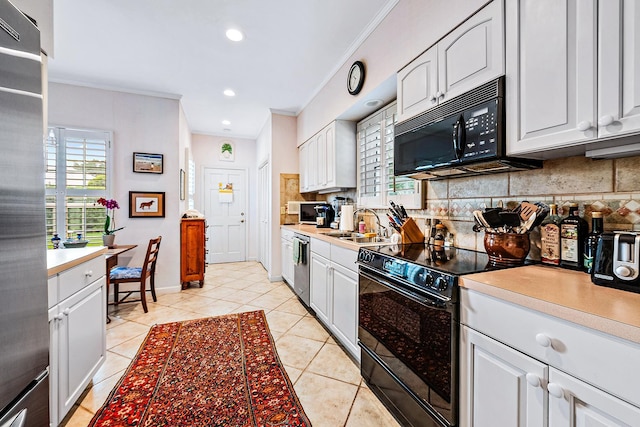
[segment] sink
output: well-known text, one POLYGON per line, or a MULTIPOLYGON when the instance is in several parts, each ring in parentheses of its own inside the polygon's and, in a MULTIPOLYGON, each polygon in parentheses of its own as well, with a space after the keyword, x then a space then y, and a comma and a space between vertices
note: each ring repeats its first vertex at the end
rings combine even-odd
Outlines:
POLYGON ((323 233, 323 235, 331 237, 342 238, 349 238, 355 235, 359 234, 359 233, 343 231, 335 231, 337 232, 333 232, 323 233))
POLYGON ((365 235, 361 233, 353 232, 347 232, 344 231, 340 232, 336 232, 322 233, 326 236, 337 238, 341 240, 348 241, 359 244, 365 244, 376 243, 380 244, 391 243, 391 239, 379 236, 369 237, 365 237, 365 235))

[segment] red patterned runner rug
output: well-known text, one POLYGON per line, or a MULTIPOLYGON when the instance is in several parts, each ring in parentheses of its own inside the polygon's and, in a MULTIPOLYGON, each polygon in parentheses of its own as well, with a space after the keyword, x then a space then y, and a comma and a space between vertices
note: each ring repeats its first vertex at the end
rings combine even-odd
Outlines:
POLYGON ((153 326, 127 371, 114 389, 104 405, 95 415, 88 427, 117 426, 214 426, 237 427, 270 426, 311 426, 294 391, 293 387, 278 357, 263 310, 230 315, 157 325, 153 326))

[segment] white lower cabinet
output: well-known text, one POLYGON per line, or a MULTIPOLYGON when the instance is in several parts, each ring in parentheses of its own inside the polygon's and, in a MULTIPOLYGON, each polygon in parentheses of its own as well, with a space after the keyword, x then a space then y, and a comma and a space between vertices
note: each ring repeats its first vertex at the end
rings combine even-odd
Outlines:
POLYGON ((547 411, 547 395, 541 386, 548 378, 548 366, 467 327, 461 326, 461 364, 460 368, 461 388, 460 426, 489 427, 501 426, 524 427, 546 427, 547 411))
POLYGON ((640 347, 635 344, 503 301, 464 289, 461 293, 460 382, 460 425, 471 427, 507 426, 520 427, 616 427, 640 425, 640 402, 635 379, 638 375, 635 362, 640 355, 640 347))
POLYGON ((94 375, 104 362, 106 357, 106 285, 104 257, 100 256, 95 260, 89 261, 49 279, 49 286, 58 286, 59 300, 49 301, 50 349, 50 398, 51 424, 57 426, 76 402, 94 375))
POLYGON ((310 260, 310 306, 315 312, 318 319, 322 321, 325 325, 329 324, 330 271, 330 260, 316 253, 312 250, 310 260))
POLYGON ((293 232, 282 229, 281 232, 281 255, 282 259, 281 266, 282 271, 281 272, 282 277, 291 288, 294 289, 294 273, 293 250, 293 241, 292 243, 293 232))
POLYGON ((311 271, 310 276, 311 284, 310 288, 311 307, 315 312, 317 317, 330 331, 337 340, 356 360, 360 361, 360 350, 357 343, 358 307, 358 276, 355 262, 357 257, 357 251, 343 248, 315 239, 311 239, 311 271))

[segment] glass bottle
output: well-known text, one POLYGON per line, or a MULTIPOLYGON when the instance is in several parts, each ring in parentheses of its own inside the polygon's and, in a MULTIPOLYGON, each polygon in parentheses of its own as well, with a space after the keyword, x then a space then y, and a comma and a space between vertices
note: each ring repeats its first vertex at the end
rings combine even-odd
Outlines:
POLYGON ((54 233, 53 237, 51 239, 53 249, 59 249, 60 245, 61 238, 59 237, 58 233, 54 233))
POLYGON ((583 261, 584 271, 590 274, 592 273, 594 257, 599 236, 603 233, 603 217, 602 212, 592 212, 592 229, 585 239, 583 261))
POLYGON ((547 264, 556 266, 560 265, 560 256, 561 252, 560 247, 560 226, 562 219, 557 212, 557 204, 549 204, 550 213, 543 221, 540 226, 541 242, 541 262, 547 264))
POLYGON ((579 216, 578 203, 571 203, 569 209, 569 215, 561 221, 561 261, 560 265, 565 268, 577 270, 583 270, 583 254, 584 242, 588 233, 588 224, 584 219, 579 216))

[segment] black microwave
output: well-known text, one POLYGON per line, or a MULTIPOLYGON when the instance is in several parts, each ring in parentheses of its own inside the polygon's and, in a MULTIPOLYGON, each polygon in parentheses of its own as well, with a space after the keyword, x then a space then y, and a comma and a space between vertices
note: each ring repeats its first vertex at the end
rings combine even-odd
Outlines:
POLYGON ((394 131, 394 175, 407 175, 419 179, 433 179, 453 177, 459 175, 504 172, 542 167, 542 161, 536 160, 506 157, 505 135, 504 76, 475 89, 450 100, 412 119, 396 124, 394 131))

